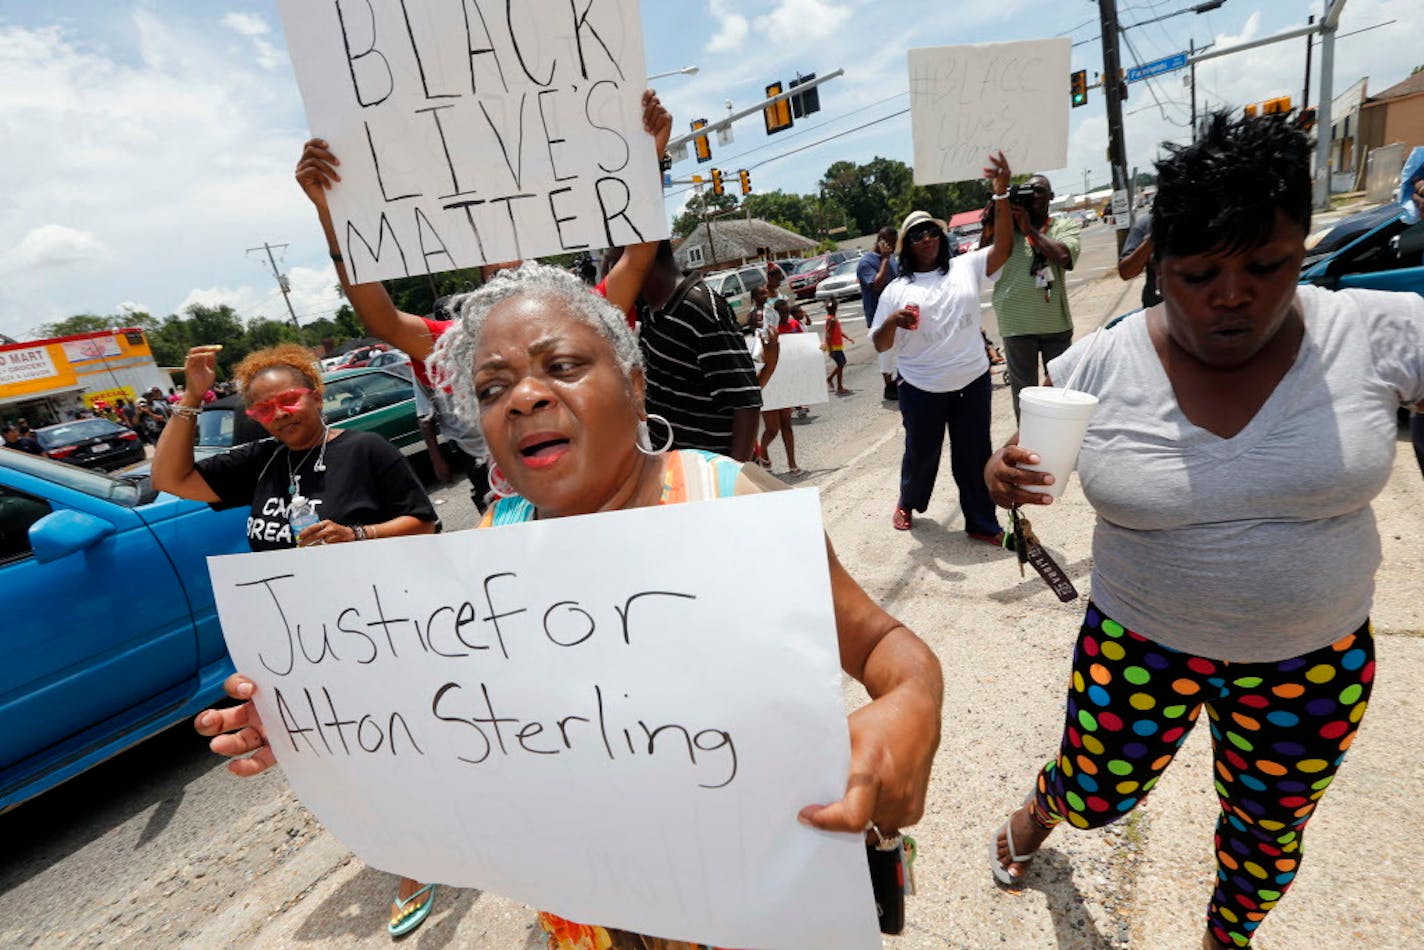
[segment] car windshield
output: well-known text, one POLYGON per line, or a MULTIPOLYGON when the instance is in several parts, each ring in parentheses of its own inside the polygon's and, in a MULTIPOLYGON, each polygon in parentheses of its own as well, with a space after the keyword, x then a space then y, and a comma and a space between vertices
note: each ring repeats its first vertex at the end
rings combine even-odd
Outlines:
POLYGON ((800 263, 797 267, 794 273, 801 274, 812 272, 826 266, 827 257, 819 257, 809 259, 800 263))
POLYGON ((384 370, 394 370, 400 367, 390 367, 380 371, 359 374, 326 383, 323 401, 323 410, 332 421, 346 419, 415 398, 410 380, 384 370))
POLYGON ((197 422, 197 443, 202 445, 223 446, 228 447, 234 445, 234 438, 237 410, 228 408, 226 409, 210 409, 200 412, 197 422))
POLYGON ((857 269, 858 261, 846 261, 839 265, 834 272, 832 276, 851 276, 855 275, 857 269))
POLYGON ((129 507, 142 504, 144 496, 144 481, 122 480, 97 471, 22 452, 12 450, 0 452, 0 464, 36 477, 80 492, 87 495, 129 507))
POLYGON ((42 447, 47 449, 75 443, 90 438, 122 434, 125 430, 116 424, 103 419, 96 418, 79 420, 35 430, 36 437, 42 447))

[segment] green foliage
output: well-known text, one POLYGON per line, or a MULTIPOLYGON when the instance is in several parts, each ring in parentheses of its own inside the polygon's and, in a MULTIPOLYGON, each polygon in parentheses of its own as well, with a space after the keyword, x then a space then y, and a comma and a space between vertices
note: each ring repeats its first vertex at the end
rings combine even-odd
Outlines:
POLYGON ((738 199, 730 194, 716 195, 709 191, 699 195, 695 195, 688 201, 685 211, 674 220, 671 231, 676 239, 686 238, 701 222, 704 209, 712 212, 732 209, 738 207, 738 199))
MULTIPOLYGON (((435 300, 450 294, 467 292, 478 288, 482 283, 481 270, 476 267, 437 274, 395 279, 386 282, 387 289, 397 309, 409 313, 426 316, 433 312, 435 300)), ((367 334, 356 320, 356 332, 350 335, 358 338, 367 334)))

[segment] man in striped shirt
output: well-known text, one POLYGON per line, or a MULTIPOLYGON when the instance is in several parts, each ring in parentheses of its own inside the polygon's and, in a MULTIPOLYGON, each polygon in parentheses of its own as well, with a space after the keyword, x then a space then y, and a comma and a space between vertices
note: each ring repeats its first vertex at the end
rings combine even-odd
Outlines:
MULTIPOLYGON (((643 282, 639 338, 644 360, 647 412, 665 417, 672 428, 673 449, 703 449, 743 461, 751 459, 759 420, 761 392, 747 344, 726 301, 709 289, 697 271, 684 278, 675 261, 669 241, 662 241, 643 282)), ((663 442, 661 427, 653 422, 653 443, 663 442)))

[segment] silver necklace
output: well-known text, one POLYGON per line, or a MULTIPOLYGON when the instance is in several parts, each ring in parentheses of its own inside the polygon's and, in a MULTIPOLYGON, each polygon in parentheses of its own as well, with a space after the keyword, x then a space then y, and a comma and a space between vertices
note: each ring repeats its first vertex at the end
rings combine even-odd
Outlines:
POLYGON ((294 467, 291 459, 292 451, 286 447, 286 459, 289 476, 289 495, 295 496, 300 493, 300 471, 311 456, 315 452, 325 444, 328 432, 324 428, 322 440, 307 450, 294 467))

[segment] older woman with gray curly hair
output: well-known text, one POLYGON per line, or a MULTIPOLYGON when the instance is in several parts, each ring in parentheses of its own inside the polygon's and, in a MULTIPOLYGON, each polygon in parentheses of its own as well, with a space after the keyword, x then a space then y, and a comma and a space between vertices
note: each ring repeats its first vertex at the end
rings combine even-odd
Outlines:
MULTIPOLYGON (((593 295, 571 274, 544 265, 526 264, 451 302, 460 319, 438 342, 433 361, 439 383, 450 387, 458 411, 480 421, 495 465, 491 480, 501 494, 480 527, 766 491, 785 487, 756 468, 700 450, 665 452, 652 441, 666 430, 643 409, 644 380, 638 344, 619 311, 593 295)), ((851 769, 844 798, 831 804, 808 804, 797 816, 804 824, 824 830, 859 832, 871 821, 884 832, 913 824, 922 815, 933 756, 939 742, 942 678, 938 660, 924 643, 872 601, 840 564, 827 543, 842 667, 865 686, 873 700, 850 715, 851 769)), ((682 944, 540 914, 551 947, 674 948, 682 944)), ((254 709, 249 703, 224 713, 224 726, 235 733, 214 740, 214 749, 233 755, 248 754, 267 745, 254 709)), ((240 699, 251 697, 251 682, 235 676, 228 690, 240 699)))

